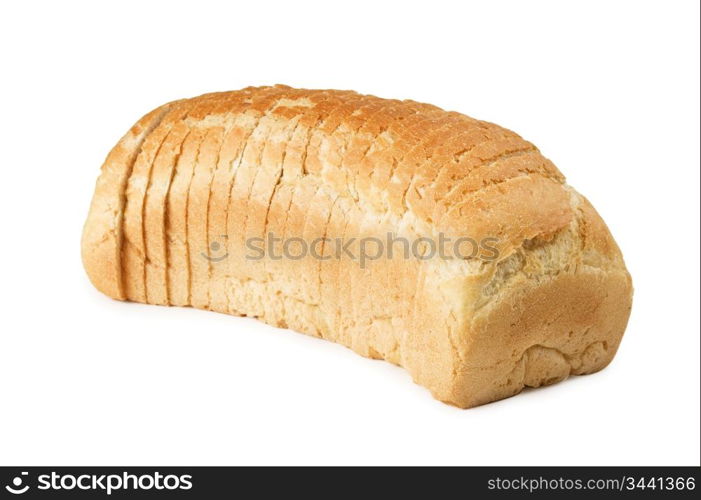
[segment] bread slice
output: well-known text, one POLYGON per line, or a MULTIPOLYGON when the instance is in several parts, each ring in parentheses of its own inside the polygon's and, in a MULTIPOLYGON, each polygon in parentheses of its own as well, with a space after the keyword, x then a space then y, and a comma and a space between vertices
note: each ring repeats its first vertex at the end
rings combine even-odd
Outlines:
POLYGON ((163 142, 154 161, 148 187, 145 194, 144 207, 144 238, 146 259, 145 268, 145 286, 147 301, 154 304, 166 305, 170 303, 167 278, 168 258, 166 227, 166 200, 171 184, 174 168, 182 151, 183 145, 190 133, 189 127, 183 122, 177 122, 163 142))
POLYGON ((124 208, 126 199, 125 194, 127 184, 137 157, 140 153, 145 140, 160 123, 174 103, 169 103, 152 111, 140 119, 122 138, 110 152, 102 166, 101 173, 97 181, 87 221, 82 234, 81 250, 83 263, 94 286, 107 295, 116 299, 123 300, 127 298, 123 283, 121 255, 123 243, 124 208))
POLYGON ((275 86, 212 94, 164 105, 141 119, 113 149, 103 166, 83 234, 83 263, 94 286, 111 297, 150 303, 189 306, 247 316, 343 344, 362 355, 401 365, 439 400, 461 407, 470 407, 514 395, 526 387, 536 387, 604 368, 616 353, 630 313, 633 289, 619 249, 603 221, 588 201, 567 184, 560 171, 529 142, 499 126, 412 101, 387 100, 346 91, 314 91, 275 86), (436 253, 431 248, 445 238, 472 244, 478 252, 436 253))
POLYGON ((167 287, 169 295, 169 303, 173 305, 186 306, 190 304, 190 269, 188 248, 187 219, 187 210, 190 186, 200 147, 206 133, 205 129, 194 127, 183 143, 181 152, 176 163, 172 181, 166 200, 167 209, 166 213, 167 261, 167 287))

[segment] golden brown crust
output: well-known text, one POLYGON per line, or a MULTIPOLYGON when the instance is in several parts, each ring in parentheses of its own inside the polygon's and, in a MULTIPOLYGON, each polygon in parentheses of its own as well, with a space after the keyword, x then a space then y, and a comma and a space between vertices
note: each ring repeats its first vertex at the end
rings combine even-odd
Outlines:
POLYGON ((619 250, 601 218, 585 198, 565 184, 564 176, 530 142, 499 126, 412 101, 387 100, 346 91, 318 91, 276 86, 210 94, 165 105, 141 119, 113 150, 104 164, 84 231, 82 246, 85 268, 96 287, 111 297, 158 304, 186 305, 260 318, 266 322, 342 343, 360 354, 401 364, 439 399, 464 408, 513 395, 526 386, 538 386, 603 368, 614 356, 630 313, 632 286, 619 250), (408 239, 445 237, 498 238, 497 260, 388 258, 386 254, 361 266, 327 241, 363 237, 384 238, 388 231, 408 239), (328 237, 315 248, 322 258, 251 260, 250 238, 264 239, 270 233, 283 240, 297 238, 307 243, 328 237))

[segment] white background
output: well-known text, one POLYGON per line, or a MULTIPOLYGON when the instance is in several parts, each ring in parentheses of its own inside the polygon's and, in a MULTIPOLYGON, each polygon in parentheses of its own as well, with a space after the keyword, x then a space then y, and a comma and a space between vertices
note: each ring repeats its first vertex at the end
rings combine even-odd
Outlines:
POLYGON ((699 5, 697 1, 631 2, 359 2, 263 2, 113 2, 4 2, 0 8, 2 181, 0 384, 0 464, 12 464, 523 464, 699 464, 699 5), (247 320, 202 311, 122 303, 105 298, 89 284, 80 262, 79 240, 98 170, 108 150, 137 118, 166 100, 274 82, 313 88, 348 88, 385 97, 412 98, 502 124, 535 143, 598 208, 623 250, 635 287, 633 313, 618 356, 607 370, 465 412, 435 401, 400 368, 359 357, 346 348, 247 320))

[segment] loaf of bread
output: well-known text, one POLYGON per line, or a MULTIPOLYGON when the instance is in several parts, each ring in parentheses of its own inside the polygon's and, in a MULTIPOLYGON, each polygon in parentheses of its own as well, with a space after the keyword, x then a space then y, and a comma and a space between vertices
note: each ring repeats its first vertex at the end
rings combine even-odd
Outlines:
POLYGON ((210 94, 165 104, 141 118, 108 154, 98 179, 82 239, 82 259, 93 286, 112 298, 153 304, 187 306, 260 319, 274 325, 340 343, 363 355, 401 365, 439 400, 461 407, 471 407, 515 395, 525 387, 538 387, 602 369, 611 361, 620 343, 631 310, 632 284, 619 250, 602 219, 586 199, 566 184, 561 172, 530 143, 508 129, 414 101, 388 100, 349 91, 296 89, 281 85, 210 94))

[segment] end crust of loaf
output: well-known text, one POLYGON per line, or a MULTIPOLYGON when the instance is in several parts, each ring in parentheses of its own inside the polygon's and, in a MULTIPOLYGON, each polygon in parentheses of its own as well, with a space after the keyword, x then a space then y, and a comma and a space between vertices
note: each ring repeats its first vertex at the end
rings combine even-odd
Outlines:
POLYGON ((602 369, 613 359, 626 326, 632 303, 632 284, 619 250, 606 225, 588 201, 567 184, 560 171, 531 144, 509 130, 426 104, 382 99, 346 91, 315 91, 276 86, 210 94, 161 106, 138 121, 108 154, 97 183, 81 243, 83 264, 94 287, 112 298, 155 304, 187 306, 259 318, 265 322, 343 344, 360 354, 401 365, 439 400, 465 409, 511 396, 528 387, 538 387, 602 369), (389 232, 410 239, 442 236, 498 239, 497 259, 407 259, 382 257, 363 266, 323 245, 320 258, 250 260, 248 242, 272 233, 284 239, 381 237, 389 232))

